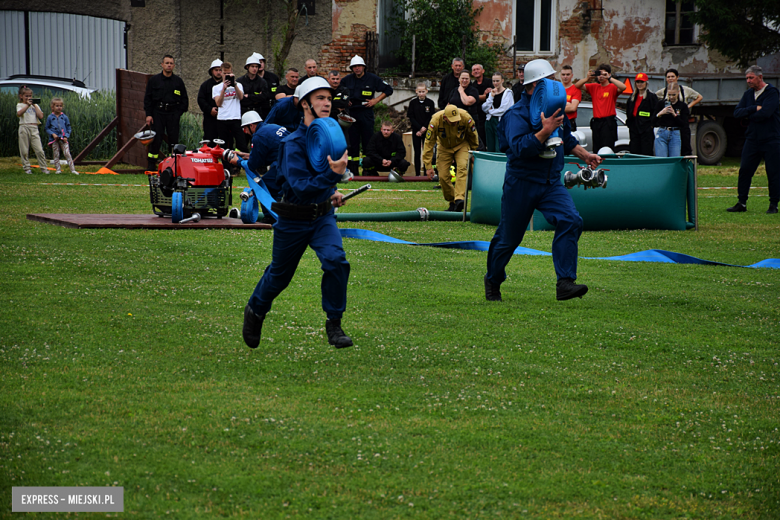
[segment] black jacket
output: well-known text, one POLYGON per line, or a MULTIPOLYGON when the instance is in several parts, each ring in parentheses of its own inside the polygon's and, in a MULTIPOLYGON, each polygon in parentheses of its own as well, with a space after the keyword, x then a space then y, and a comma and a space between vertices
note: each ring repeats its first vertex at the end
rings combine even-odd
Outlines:
POLYGON ((411 124, 411 129, 413 134, 420 130, 423 127, 427 128, 433 115, 436 111, 434 102, 430 98, 426 98, 422 103, 416 98, 410 101, 407 114, 411 124))
POLYGON ((451 91, 450 96, 449 103, 459 108, 466 110, 472 117, 476 121, 478 118, 478 111, 481 112, 481 105, 479 102, 479 93, 476 87, 470 85, 465 88, 465 92, 466 96, 474 97, 476 101, 474 104, 468 106, 464 104, 461 98, 459 90, 460 84, 456 88, 451 91))
POLYGON ((270 97, 262 107, 262 109, 259 114, 265 119, 270 111, 272 106, 275 102, 275 96, 278 90, 280 83, 280 78, 272 72, 265 70, 262 77, 266 82, 269 88, 270 97))
POLYGON ((216 120, 216 116, 211 116, 211 109, 217 107, 215 100, 211 96, 213 87, 222 82, 218 81, 211 77, 202 83, 199 89, 197 97, 197 103, 203 114, 204 118, 210 118, 216 120))
POLYGON ((734 118, 746 118, 748 123, 745 137, 760 142, 780 140, 780 93, 775 86, 768 84, 763 93, 756 100, 754 90, 750 89, 746 91, 734 111, 734 118), (757 106, 761 106, 761 111, 756 110, 757 106))
POLYGON ((640 100, 639 96, 634 96, 628 100, 626 109, 627 115, 626 124, 631 132, 636 132, 643 133, 649 130, 652 131, 653 125, 653 111, 658 103, 658 97, 652 92, 646 89, 645 97, 640 100), (636 117, 633 115, 635 106, 639 101, 639 106, 636 117))
POLYGON ((664 127, 679 128, 681 129, 687 126, 690 114, 687 104, 683 101, 679 100, 671 106, 677 111, 677 115, 664 114, 663 116, 659 117, 656 115, 665 108, 665 100, 658 100, 652 113, 653 125, 655 127, 664 127))
POLYGON ((438 106, 440 110, 444 109, 448 103, 452 89, 457 90, 459 82, 453 71, 444 76, 440 84, 440 88, 438 102, 438 106))
POLYGON ((252 110, 261 113, 263 108, 266 106, 271 96, 270 88, 265 80, 258 75, 252 81, 247 74, 235 80, 243 85, 244 93, 244 98, 240 101, 242 113, 252 110))
POLYGON ((336 119, 339 113, 343 113, 349 116, 349 89, 343 85, 339 85, 335 90, 335 94, 332 100, 332 108, 330 116, 336 119))
POLYGON ((181 114, 188 110, 189 102, 186 87, 182 79, 173 73, 170 77, 165 77, 162 72, 153 76, 148 80, 144 100, 144 109, 147 116, 153 116, 155 111, 161 110, 181 114), (167 105, 167 108, 162 109, 158 108, 160 103, 167 105))
POLYGON ((405 147, 401 136, 394 132, 386 139, 380 131, 373 135, 369 142, 367 149, 367 154, 376 164, 381 164, 382 160, 387 159, 391 160, 391 167, 396 167, 405 157, 405 147))

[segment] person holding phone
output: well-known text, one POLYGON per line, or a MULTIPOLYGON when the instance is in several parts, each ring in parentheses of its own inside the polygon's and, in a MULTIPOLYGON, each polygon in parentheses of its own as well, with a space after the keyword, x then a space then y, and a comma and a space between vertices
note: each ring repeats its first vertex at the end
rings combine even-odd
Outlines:
POLYGON ((673 157, 680 156, 682 143, 681 136, 682 128, 686 125, 690 114, 688 107, 680 98, 679 86, 675 83, 669 86, 667 94, 668 99, 661 99, 656 105, 652 115, 653 119, 653 126, 658 128, 654 146, 655 156, 660 157, 673 157))
POLYGON ((219 109, 217 115, 217 133, 219 138, 225 141, 225 149, 233 149, 235 143, 235 148, 243 152, 248 152, 245 138, 241 123, 241 107, 240 102, 244 96, 243 84, 237 82, 232 69, 232 64, 228 62, 222 62, 223 83, 213 86, 212 96, 219 109))

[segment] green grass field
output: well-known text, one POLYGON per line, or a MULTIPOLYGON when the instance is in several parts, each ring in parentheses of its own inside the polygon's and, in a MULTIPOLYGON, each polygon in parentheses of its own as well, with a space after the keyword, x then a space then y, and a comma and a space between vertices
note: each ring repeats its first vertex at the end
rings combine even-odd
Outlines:
MULTIPOLYGON (((780 377, 779 368, 780 270, 580 260, 578 280, 591 286, 584 299, 557 303, 551 258, 516 256, 509 264, 503 303, 485 302, 482 282, 487 253, 344 240, 352 269, 343 329, 357 342, 354 348, 337 351, 327 344, 319 294, 320 266, 313 252, 307 252, 290 287, 276 301, 265 322, 261 347, 251 352, 241 340, 242 310, 270 257, 273 232, 233 230, 75 230, 25 220, 26 213, 151 213, 147 188, 91 184, 145 184, 143 176, 24 175, 14 158, 0 160, 0 259, 3 276, 0 294, 0 451, 1 517, 11 517, 12 486, 124 486, 125 518, 647 518, 780 518, 780 377)), ((581 257, 621 255, 655 247, 741 266, 780 256, 780 217, 766 214, 767 190, 752 190, 747 214, 725 213, 736 200, 736 190, 700 190, 700 230, 584 232, 580 244, 581 257)), ((445 209, 440 193, 424 183, 385 184, 351 201, 344 211, 403 211, 418 208, 445 209)), ((491 239, 494 227, 451 222, 341 223, 417 242, 491 239)), ((736 166, 700 168, 700 187, 736 187, 736 166)), ((551 232, 528 232, 523 246, 550 252, 551 232)), ((85 518, 115 515, 57 514, 85 518)), ((763 174, 753 186, 767 186, 763 174)))

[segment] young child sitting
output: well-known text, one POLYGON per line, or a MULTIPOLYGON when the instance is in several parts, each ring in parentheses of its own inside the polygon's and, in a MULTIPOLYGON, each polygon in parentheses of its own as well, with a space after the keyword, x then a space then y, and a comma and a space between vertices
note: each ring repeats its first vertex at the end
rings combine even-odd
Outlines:
POLYGON ((52 112, 47 118, 45 128, 46 133, 49 138, 49 145, 52 146, 54 163, 57 175, 61 173, 60 157, 60 150, 64 155, 71 172, 79 176, 70 153, 68 140, 71 134, 71 126, 68 116, 62 113, 64 104, 62 98, 56 97, 51 100, 50 107, 52 112))
POLYGON ((19 119, 19 127, 18 134, 20 155, 24 171, 28 174, 32 174, 31 167, 29 160, 29 150, 31 146, 37 158, 39 167, 44 172, 48 174, 46 159, 41 142, 38 126, 40 123, 39 119, 43 118, 43 113, 37 104, 32 101, 33 91, 25 86, 22 86, 19 90, 19 102, 16 107, 17 111, 16 115, 19 119))
POLYGON ((364 176, 373 176, 379 171, 389 171, 394 170, 402 177, 411 164, 404 159, 406 152, 402 137, 393 131, 393 127, 391 122, 383 122, 380 131, 375 134, 370 140, 367 149, 367 155, 362 164, 364 176))

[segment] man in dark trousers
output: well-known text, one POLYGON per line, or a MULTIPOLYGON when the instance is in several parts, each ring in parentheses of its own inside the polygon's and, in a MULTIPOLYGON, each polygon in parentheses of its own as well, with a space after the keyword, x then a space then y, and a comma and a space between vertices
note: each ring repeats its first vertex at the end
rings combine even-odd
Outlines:
POLYGON ((487 91, 493 88, 492 81, 484 77, 484 67, 480 64, 473 64, 471 75, 474 78, 471 84, 477 91, 479 95, 474 109, 471 113, 476 119, 480 145, 478 150, 482 151, 486 150, 486 135, 485 130, 486 114, 482 109, 482 105, 486 100, 488 95, 487 91))
POLYGON ((423 175, 422 166, 422 147, 429 124, 433 115, 436 111, 434 102, 427 97, 428 90, 425 82, 419 82, 416 87, 416 91, 417 99, 411 100, 407 111, 407 115, 410 121, 412 135, 415 167, 415 175, 419 176, 423 175))
POLYGON ((464 60, 457 57, 453 59, 451 64, 452 72, 445 75, 441 80, 438 101, 437 103, 439 110, 443 110, 449 103, 451 92, 458 89, 459 85, 459 79, 460 73, 464 70, 465 66, 464 60))
POLYGON ((331 109, 332 91, 325 78, 313 78, 301 85, 299 105, 305 118, 296 131, 282 140, 278 155, 278 183, 283 189, 283 202, 274 203, 272 208, 279 218, 274 227, 271 263, 265 270, 244 310, 243 339, 250 348, 257 348, 261 338, 263 324, 274 301, 290 283, 302 257, 310 246, 320 261, 323 274, 321 283, 322 307, 326 314, 325 330, 329 343, 337 348, 351 347, 354 343, 341 327, 343 313, 346 309, 348 280, 350 272, 333 208, 346 204, 335 187, 346 170, 347 152, 337 158, 327 156, 328 164, 317 171, 308 157, 307 134, 310 125, 318 118, 328 118, 331 109))
POLYGON ((270 71, 266 70, 266 62, 263 56, 257 52, 252 55, 257 58, 259 64, 258 75, 265 80, 269 88, 270 96, 262 106, 259 114, 265 119, 270 111, 275 100, 275 96, 278 90, 280 84, 280 80, 278 76, 270 71))
POLYGON ((570 125, 562 109, 557 109, 554 114, 541 114, 542 127, 535 131, 531 123, 531 99, 537 83, 555 71, 548 62, 538 63, 545 60, 534 60, 526 67, 525 91, 520 100, 506 112, 499 125, 500 151, 507 154, 506 170, 504 178, 500 222, 489 247, 487 258, 487 272, 484 278, 485 296, 488 301, 502 301, 500 286, 507 278, 506 267, 523 238, 534 212, 537 208, 556 228, 552 246, 553 263, 557 277, 556 300, 567 300, 584 295, 588 290, 587 285, 575 283, 577 276, 578 243, 584 223, 561 179, 561 171, 564 165, 564 155, 574 155, 592 167, 598 166, 603 159, 586 151, 571 134, 570 125), (540 156, 550 135, 562 125, 563 145, 556 148, 556 157, 551 159, 540 156))
POLYGON ((211 96, 213 87, 222 82, 222 61, 217 59, 212 62, 209 70, 210 78, 202 83, 199 89, 197 99, 198 104, 203 114, 203 139, 211 141, 216 138, 218 134, 217 125, 217 118, 218 108, 215 101, 211 96))
POLYGON ((375 133, 369 142, 367 149, 367 155, 363 162, 363 174, 370 176, 382 171, 394 171, 402 176, 411 165, 405 158, 405 148, 402 137, 393 131, 393 127, 392 122, 382 122, 380 132, 375 133))
POLYGON ((340 81, 349 90, 350 108, 350 115, 356 120, 349 129, 350 144, 348 151, 349 162, 348 168, 353 174, 357 174, 360 161, 361 145, 364 154, 368 147, 368 143, 373 135, 374 131, 374 113, 373 106, 388 96, 392 95, 393 89, 375 74, 366 72, 366 65, 363 59, 357 55, 350 61, 350 68, 352 72, 340 81), (373 96, 378 93, 377 97, 373 96))
POLYGON ((245 68, 248 72, 236 80, 243 85, 244 95, 240 102, 242 115, 249 111, 255 111, 259 114, 267 103, 271 96, 270 90, 266 81, 258 75, 260 65, 260 61, 257 55, 254 54, 246 60, 245 68))
POLYGON ((746 81, 749 88, 744 94, 734 112, 734 117, 748 120, 738 179, 738 203, 726 211, 733 212, 743 212, 747 210, 746 205, 753 176, 762 158, 764 158, 769 191, 769 207, 766 214, 777 214, 780 197, 780 93, 776 87, 763 81, 763 72, 761 67, 755 65, 748 68, 746 72, 746 81))
POLYGON ((179 123, 181 115, 188 110, 189 102, 185 85, 182 79, 172 73, 175 65, 174 58, 170 55, 164 55, 161 65, 162 72, 151 77, 147 83, 144 101, 144 108, 146 115, 146 123, 156 134, 148 150, 148 171, 156 171, 157 165, 164 132, 166 134, 170 149, 179 141, 179 123))

